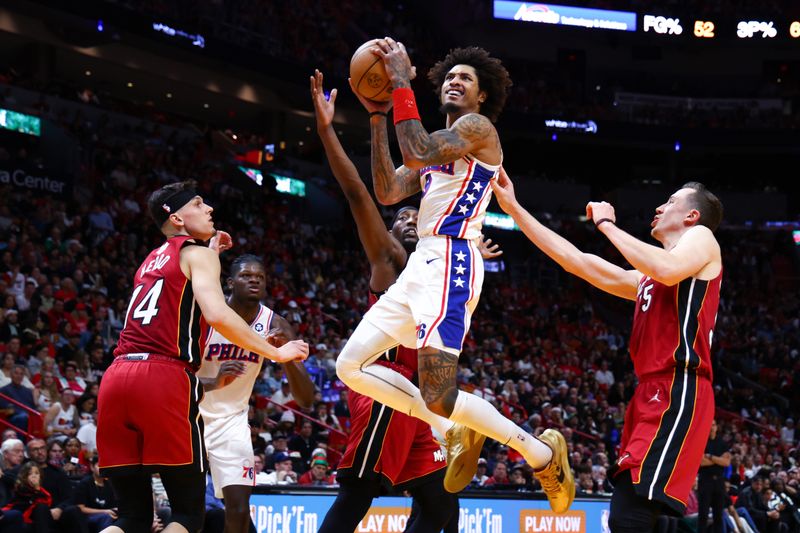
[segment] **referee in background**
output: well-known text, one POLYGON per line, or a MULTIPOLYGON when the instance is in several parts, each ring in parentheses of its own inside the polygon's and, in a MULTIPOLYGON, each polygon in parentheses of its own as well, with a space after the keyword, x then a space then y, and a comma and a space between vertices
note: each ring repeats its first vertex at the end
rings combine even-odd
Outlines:
POLYGON ((710 507, 713 513, 713 524, 711 530, 715 533, 723 533, 723 513, 726 495, 725 486, 724 469, 730 465, 731 457, 728 444, 717 434, 718 427, 715 419, 712 423, 709 437, 701 463, 698 475, 698 533, 705 533, 708 529, 708 513, 710 507))

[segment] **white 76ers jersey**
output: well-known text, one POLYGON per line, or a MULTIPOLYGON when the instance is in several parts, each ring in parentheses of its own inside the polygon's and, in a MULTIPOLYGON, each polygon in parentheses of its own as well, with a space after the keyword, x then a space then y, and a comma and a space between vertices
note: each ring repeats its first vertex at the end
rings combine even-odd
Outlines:
POLYGON ((484 164, 471 156, 465 156, 451 163, 426 167, 420 170, 422 197, 419 210, 417 227, 420 238, 433 235, 448 236, 472 240, 480 236, 486 209, 491 199, 491 189, 490 182, 497 177, 500 166, 484 164))
MULTIPOLYGON (((203 418, 215 418, 234 415, 247 410, 249 400, 253 386, 261 368, 264 360, 261 356, 237 346, 223 336, 213 328, 210 327, 201 367, 196 376, 206 378, 212 378, 216 376, 222 363, 229 360, 235 360, 245 363, 246 369, 244 374, 239 376, 231 383, 223 388, 212 391, 206 393, 199 407, 203 418)), ((256 333, 265 338, 269 331, 274 311, 261 304, 259 312, 251 327, 256 333)))

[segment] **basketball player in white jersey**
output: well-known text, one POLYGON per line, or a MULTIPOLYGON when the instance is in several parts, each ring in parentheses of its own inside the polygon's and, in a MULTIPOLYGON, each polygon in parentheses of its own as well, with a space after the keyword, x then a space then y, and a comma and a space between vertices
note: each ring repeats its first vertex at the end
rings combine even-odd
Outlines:
POLYGON ((441 426, 443 416, 452 422, 447 433, 448 469, 444 483, 447 490, 457 493, 469 483, 477 468, 477 460, 484 435, 518 450, 534 470, 555 512, 567 512, 574 496, 574 484, 567 458, 566 442, 559 432, 549 429, 536 439, 498 412, 487 400, 457 389, 457 362, 483 283, 483 264, 475 246, 491 195, 491 182, 496 180, 502 161, 502 151, 497 131, 493 125, 504 104, 511 81, 502 63, 477 46, 453 50, 429 72, 447 118, 446 128, 429 134, 421 123, 409 81, 416 75, 403 45, 389 38, 377 41, 373 53, 382 58, 393 87, 392 102, 381 104, 358 97, 370 114, 372 141, 372 171, 376 195, 381 204, 393 204, 422 191, 418 222, 419 243, 399 278, 367 313, 337 359, 337 374, 349 387, 392 408, 427 421, 434 427, 441 426), (419 389, 398 372, 372 363, 388 348, 398 344, 418 348, 419 389), (389 154, 386 114, 392 106, 394 123, 404 164, 396 170, 389 154))
MULTIPOLYGON (((208 332, 202 365, 197 375, 204 384, 215 379, 223 365, 233 360, 244 366, 240 374, 226 385, 206 392, 200 406, 205 427, 204 436, 216 496, 225 498, 225 533, 244 533, 250 529, 249 501, 252 487, 255 483, 254 457, 248 420, 248 404, 255 381, 261 369, 262 359, 259 355, 237 346, 212 328, 208 332)), ((254 331, 276 347, 295 337, 289 322, 259 302, 265 297, 266 275, 264 265, 258 257, 245 254, 233 260, 227 285, 231 292, 226 303, 249 324, 254 331)), ((301 362, 290 362, 283 365, 296 402, 302 407, 310 407, 313 402, 314 386, 301 362)))

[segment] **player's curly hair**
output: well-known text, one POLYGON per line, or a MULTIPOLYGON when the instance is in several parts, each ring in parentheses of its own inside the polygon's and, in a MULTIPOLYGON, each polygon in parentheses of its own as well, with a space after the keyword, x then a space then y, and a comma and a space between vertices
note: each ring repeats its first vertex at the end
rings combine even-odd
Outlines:
POLYGON ((487 51, 479 47, 471 47, 451 49, 445 58, 434 65, 428 73, 428 79, 434 84, 436 96, 440 98, 440 92, 447 73, 456 65, 463 64, 472 66, 476 70, 479 89, 486 92, 487 96, 486 101, 481 104, 480 113, 488 117, 492 122, 496 122, 504 106, 512 81, 508 72, 499 59, 491 57, 487 51))

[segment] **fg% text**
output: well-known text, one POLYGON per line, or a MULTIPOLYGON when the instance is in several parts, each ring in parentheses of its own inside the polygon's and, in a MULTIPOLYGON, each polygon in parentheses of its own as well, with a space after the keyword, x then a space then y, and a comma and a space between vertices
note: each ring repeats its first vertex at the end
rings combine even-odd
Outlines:
POLYGON ((760 34, 762 38, 773 38, 777 36, 777 29, 773 26, 773 22, 755 21, 742 21, 737 24, 737 36, 740 38, 752 38, 760 34))
POLYGON ((645 32, 653 31, 658 34, 679 35, 682 33, 683 29, 680 24, 680 20, 676 18, 670 18, 661 16, 645 15, 643 20, 645 32))

